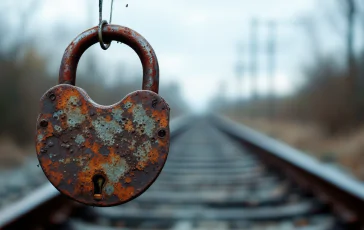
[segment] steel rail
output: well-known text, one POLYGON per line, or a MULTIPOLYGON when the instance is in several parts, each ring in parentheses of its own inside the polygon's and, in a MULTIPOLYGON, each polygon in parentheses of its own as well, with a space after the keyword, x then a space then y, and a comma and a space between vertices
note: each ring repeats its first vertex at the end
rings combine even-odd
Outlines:
MULTIPOLYGON (((27 196, 15 202, 10 206, 3 207, 0 211, 0 229, 28 229, 32 226, 46 226, 52 223, 52 216, 55 215, 54 211, 66 206, 73 206, 77 204, 59 193, 50 183, 47 183, 33 191, 27 196)), ((170 123, 170 134, 171 140, 180 134, 189 126, 189 122, 194 119, 190 116, 183 116, 173 119, 170 123)))
MULTIPOLYGON (((283 143, 242 125, 220 116, 211 116, 207 118, 216 128, 231 137, 255 154, 267 165, 281 172, 286 177, 300 185, 300 187, 308 190, 326 203, 331 204, 334 212, 338 213, 342 217, 345 222, 357 227, 352 229, 361 229, 360 226, 364 226, 364 185, 360 182, 353 178, 328 165, 321 163, 308 155, 283 143)), ((54 212, 59 210, 64 206, 74 207, 75 203, 63 196, 51 185, 47 183, 32 192, 27 196, 15 202, 10 206, 0 209, 0 229, 22 229, 41 226, 52 226, 53 221, 54 212)), ((196 119, 192 117, 182 117, 171 121, 171 138, 175 139, 176 136, 186 130, 196 119)))
POLYGON ((286 144, 256 131, 242 124, 233 121, 225 117, 212 115, 209 118, 216 127, 221 131, 241 143, 244 147, 249 149, 260 157, 263 162, 281 172, 298 184, 303 188, 308 190, 325 202, 333 206, 333 210, 342 217, 344 222, 350 222, 364 227, 364 184, 352 177, 331 166, 322 163, 310 156, 286 144))

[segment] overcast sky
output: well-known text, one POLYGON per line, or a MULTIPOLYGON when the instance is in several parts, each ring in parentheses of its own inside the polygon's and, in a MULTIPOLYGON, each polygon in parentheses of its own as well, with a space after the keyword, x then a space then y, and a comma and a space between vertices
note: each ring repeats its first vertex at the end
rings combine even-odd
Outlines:
MULTIPOLYGON (((249 62, 249 29, 251 18, 257 18, 262 21, 277 20, 287 23, 279 27, 276 81, 276 91, 280 94, 289 93, 297 84, 301 72, 300 68, 307 58, 307 40, 304 35, 304 31, 298 25, 302 17, 312 14, 316 6, 315 0, 232 0, 226 1, 204 0, 114 0, 113 23, 129 27, 143 35, 153 47, 159 60, 161 74, 160 79, 161 84, 173 81, 180 85, 187 101, 196 108, 203 109, 210 98, 218 92, 219 84, 226 81, 229 97, 235 97, 237 88, 235 66, 238 60, 237 48, 239 43, 243 44, 243 51, 241 58, 247 66, 249 62)), ((55 58, 52 67, 58 73, 58 67, 64 50, 76 35, 98 23, 98 0, 89 0, 41 0, 43 4, 36 9, 36 16, 29 22, 32 31, 39 37, 38 44, 47 52, 51 51, 55 58)), ((129 48, 114 42, 108 51, 104 51, 97 45, 84 55, 96 55, 101 65, 109 69, 113 69, 121 63, 131 70, 137 69, 141 73, 141 65, 136 54, 129 48)), ((267 91, 266 84, 266 53, 267 31, 266 26, 262 26, 259 31, 259 40, 260 90, 263 94, 267 91)), ((111 0, 104 0, 104 18, 108 19, 111 0)), ((249 96, 249 82, 243 80, 244 96, 249 96)), ((17 23, 18 13, 10 13, 13 22, 17 23)), ((249 73, 245 73, 244 78, 249 79, 249 73)), ((81 58, 80 69, 84 65, 81 58)), ((109 75, 105 71, 105 78, 109 75)))

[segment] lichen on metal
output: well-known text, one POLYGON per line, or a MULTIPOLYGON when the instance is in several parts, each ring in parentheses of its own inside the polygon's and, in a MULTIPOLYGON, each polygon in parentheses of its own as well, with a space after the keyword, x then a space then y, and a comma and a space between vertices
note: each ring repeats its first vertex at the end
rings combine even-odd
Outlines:
POLYGON ((169 111, 167 103, 157 94, 150 91, 137 91, 128 95, 120 102, 111 106, 98 106, 91 102, 85 92, 74 86, 62 84, 50 89, 41 99, 41 112, 38 119, 36 142, 38 158, 47 177, 53 185, 63 193, 83 203, 99 206, 109 206, 123 203, 138 196, 149 187, 161 171, 166 160, 169 148, 169 136, 165 138, 158 137, 158 131, 162 129, 169 135, 169 111), (94 186, 92 179, 96 175, 102 175, 105 179, 102 191, 102 199, 96 201, 93 196, 94 186), (47 127, 43 127, 39 123, 43 120, 47 120, 47 127), (49 97, 49 93, 56 95, 56 99, 52 101, 49 97), (70 117, 75 120, 70 122, 70 117), (158 103, 154 104, 157 98, 158 103))
POLYGON ((148 162, 149 158, 148 155, 150 152, 152 148, 151 144, 150 142, 146 142, 141 145, 137 147, 137 150, 134 154, 134 156, 136 156, 138 161, 145 163, 148 162))
POLYGON ((62 128, 60 126, 56 125, 55 124, 54 129, 58 132, 62 132, 62 128))
POLYGON ((102 164, 101 165, 109 181, 108 183, 118 183, 121 177, 122 178, 125 174, 125 173, 129 171, 129 166, 124 158, 121 158, 120 156, 116 156, 112 158, 110 163, 106 163, 102 164))
POLYGON ((114 40, 127 44, 139 55, 143 68, 143 79, 142 90, 130 93, 120 102, 110 106, 101 106, 94 102, 84 90, 75 86, 77 65, 83 53, 92 45, 98 42, 98 28, 94 27, 77 36, 65 51, 59 73, 59 84, 46 92, 41 99, 40 106, 40 114, 37 121, 36 146, 37 155, 41 166, 49 181, 62 193, 82 203, 95 206, 111 206, 124 203, 140 195, 155 181, 162 169, 167 158, 169 147, 169 106, 158 94, 159 82, 159 68, 157 58, 152 47, 140 34, 128 28, 114 25, 104 25, 102 33, 105 42, 114 40))
POLYGON ((82 136, 84 135, 78 134, 75 139, 75 141, 78 145, 82 145, 85 141, 85 138, 82 136))
POLYGON ((107 119, 103 117, 98 117, 97 120, 92 121, 92 124, 96 131, 97 135, 102 141, 104 145, 107 145, 112 146, 115 142, 115 138, 113 138, 118 134, 122 132, 122 128, 116 120, 107 121, 107 119))
POLYGON ((118 122, 122 122, 122 115, 124 111, 121 109, 113 108, 115 109, 112 109, 111 115, 113 116, 114 120, 116 120, 118 122))
POLYGON ((146 111, 144 110, 142 105, 136 105, 133 109, 133 122, 138 124, 138 126, 143 126, 143 129, 146 134, 150 137, 153 137, 154 134, 153 131, 155 128, 155 120, 146 115, 146 111))

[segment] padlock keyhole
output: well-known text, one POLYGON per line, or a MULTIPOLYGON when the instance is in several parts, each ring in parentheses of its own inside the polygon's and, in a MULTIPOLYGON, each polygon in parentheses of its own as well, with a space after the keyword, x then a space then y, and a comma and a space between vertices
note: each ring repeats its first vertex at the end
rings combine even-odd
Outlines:
POLYGON ((101 175, 97 174, 98 175, 94 175, 93 179, 91 180, 93 180, 94 188, 94 199, 97 200, 101 200, 102 198, 102 188, 105 182, 105 178, 101 175))

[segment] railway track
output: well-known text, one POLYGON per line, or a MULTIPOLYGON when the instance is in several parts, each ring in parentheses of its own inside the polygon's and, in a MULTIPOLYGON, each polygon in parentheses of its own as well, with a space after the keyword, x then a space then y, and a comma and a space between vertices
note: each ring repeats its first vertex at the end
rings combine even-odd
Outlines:
POLYGON ((303 155, 299 152, 247 128, 217 117, 184 119, 172 123, 172 137, 170 153, 166 164, 158 179, 143 195, 124 205, 107 208, 98 208, 79 205, 61 196, 52 186, 47 183, 19 199, 14 200, 0 207, 0 229, 83 229, 87 230, 98 229, 132 230, 143 229, 198 230, 217 229, 221 230, 236 229, 290 229, 319 230, 362 229, 364 186, 354 180, 303 155))

